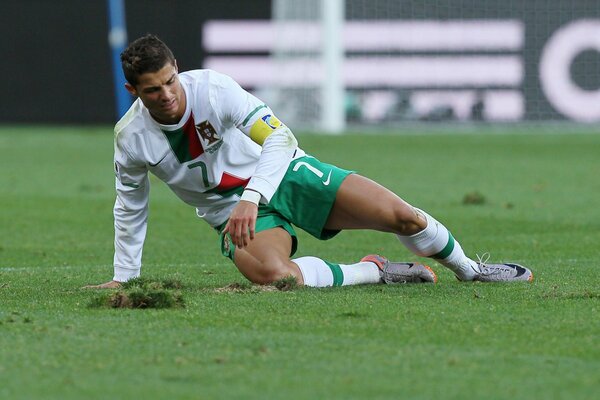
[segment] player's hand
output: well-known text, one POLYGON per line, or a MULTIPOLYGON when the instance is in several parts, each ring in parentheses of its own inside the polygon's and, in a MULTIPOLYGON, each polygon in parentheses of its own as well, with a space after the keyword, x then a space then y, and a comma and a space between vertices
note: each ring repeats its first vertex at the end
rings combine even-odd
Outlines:
POLYGON ((113 280, 108 282, 97 285, 87 285, 82 288, 84 289, 110 289, 117 288, 121 287, 121 282, 115 281, 113 280))
POLYGON ((227 223, 223 231, 224 234, 229 233, 233 243, 237 248, 242 248, 248 245, 255 235, 255 228, 258 210, 258 206, 252 202, 241 200, 233 210, 227 223))

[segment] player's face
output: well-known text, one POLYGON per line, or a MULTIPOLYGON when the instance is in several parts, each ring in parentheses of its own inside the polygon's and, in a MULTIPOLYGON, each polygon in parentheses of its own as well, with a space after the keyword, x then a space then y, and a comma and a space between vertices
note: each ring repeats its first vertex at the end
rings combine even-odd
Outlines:
POLYGON ((134 96, 139 97, 155 120, 163 124, 177 124, 181 119, 185 111, 186 103, 185 94, 178 77, 178 72, 177 65, 167 63, 163 68, 155 72, 144 73, 138 77, 138 83, 135 87, 127 83, 125 88, 134 96))

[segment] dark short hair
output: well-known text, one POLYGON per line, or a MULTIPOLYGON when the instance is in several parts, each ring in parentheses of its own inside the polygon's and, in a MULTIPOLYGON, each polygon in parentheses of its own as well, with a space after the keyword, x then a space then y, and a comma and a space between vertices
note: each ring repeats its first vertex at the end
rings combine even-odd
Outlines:
POLYGON ((138 82, 138 77, 144 73, 160 71, 168 62, 175 66, 175 59, 171 50, 156 36, 151 34, 147 34, 130 43, 128 47, 121 53, 120 57, 123 71, 126 79, 131 85, 136 86, 138 82))

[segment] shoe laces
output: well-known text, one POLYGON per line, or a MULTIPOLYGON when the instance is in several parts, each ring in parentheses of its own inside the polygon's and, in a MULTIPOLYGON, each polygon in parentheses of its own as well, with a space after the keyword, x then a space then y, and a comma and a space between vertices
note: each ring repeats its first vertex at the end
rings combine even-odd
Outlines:
POLYGON ((472 268, 478 275, 482 276, 501 275, 503 274, 510 275, 512 271, 508 268, 496 267, 491 267, 486 264, 490 258, 490 253, 486 252, 481 255, 476 254, 477 260, 477 264, 479 265, 480 271, 476 271, 472 266, 472 268))
POLYGON ((473 266, 470 262, 469 265, 474 272, 478 275, 489 275, 490 273, 489 271, 486 264, 490 257, 490 253, 488 252, 487 252, 481 255, 477 254, 476 255, 477 259, 477 263, 479 267, 479 270, 473 267, 473 266), (485 269, 489 272, 484 273, 482 268, 487 268, 485 269))

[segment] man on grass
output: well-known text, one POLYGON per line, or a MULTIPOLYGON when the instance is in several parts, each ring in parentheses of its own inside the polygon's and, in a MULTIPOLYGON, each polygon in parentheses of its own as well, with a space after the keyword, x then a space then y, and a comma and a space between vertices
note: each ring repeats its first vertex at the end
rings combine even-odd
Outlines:
POLYGON ((299 284, 316 287, 362 284, 413 282, 434 282, 438 279, 430 268, 421 264, 391 262, 381 255, 368 255, 355 264, 343 264, 315 257, 291 258, 296 251, 297 239, 293 226, 299 227, 319 239, 330 239, 343 229, 368 229, 392 233, 414 254, 434 259, 454 272, 460 281, 531 281, 534 277, 529 269, 515 264, 490 264, 470 259, 445 227, 424 211, 413 207, 384 187, 362 176, 315 159, 301 149, 290 129, 277 119, 269 107, 243 89, 229 77, 210 70, 197 70, 179 73, 176 61, 170 49, 154 35, 147 35, 132 42, 121 56, 127 91, 138 98, 115 127, 115 165, 117 198, 114 208, 115 232, 114 276, 111 281, 92 287, 111 288, 140 275, 143 242, 146 234, 149 194, 149 171, 161 179, 185 202, 195 207, 198 214, 219 233, 222 254, 231 259, 242 274, 253 283, 267 284, 292 275, 299 284))

